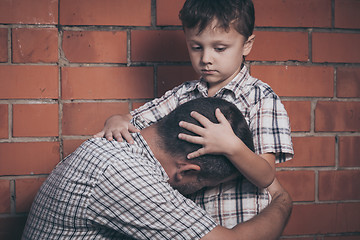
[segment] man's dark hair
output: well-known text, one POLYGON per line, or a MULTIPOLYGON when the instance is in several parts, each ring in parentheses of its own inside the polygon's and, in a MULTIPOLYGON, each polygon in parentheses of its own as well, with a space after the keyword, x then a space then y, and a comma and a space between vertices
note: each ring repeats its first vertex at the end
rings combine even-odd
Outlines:
POLYGON ((231 24, 233 24, 234 28, 247 39, 252 35, 255 21, 255 13, 252 0, 186 0, 179 14, 179 17, 182 22, 183 27, 191 29, 197 27, 199 28, 199 34, 214 20, 218 20, 218 26, 228 31, 231 24))
MULTIPOLYGON (((187 154, 195 151, 202 147, 202 146, 178 139, 178 133, 183 133, 191 135, 196 135, 179 126, 179 121, 185 121, 200 126, 200 123, 190 116, 191 111, 196 111, 204 116, 214 123, 218 123, 215 113, 216 108, 219 108, 229 122, 234 132, 245 144, 250 149, 254 151, 252 135, 244 117, 240 111, 234 104, 219 98, 207 98, 201 98, 195 99, 181 105, 157 123, 157 131, 162 141, 162 145, 163 149, 172 155, 178 157, 182 157, 186 159, 187 154)), ((221 180, 237 172, 238 171, 226 157, 222 155, 212 155, 208 154, 193 159, 187 160, 200 166, 201 170, 198 176, 199 179, 208 179, 221 180)))

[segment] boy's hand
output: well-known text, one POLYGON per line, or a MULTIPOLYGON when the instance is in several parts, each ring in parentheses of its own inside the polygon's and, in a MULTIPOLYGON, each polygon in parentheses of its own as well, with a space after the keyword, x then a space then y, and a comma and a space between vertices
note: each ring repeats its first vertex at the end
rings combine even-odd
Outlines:
POLYGON ((131 118, 130 114, 126 115, 116 115, 112 116, 106 120, 103 130, 94 135, 94 137, 104 137, 108 140, 110 141, 114 139, 114 137, 117 141, 121 142, 124 138, 128 143, 132 144, 134 141, 130 133, 139 132, 139 130, 129 122, 131 118))
POLYGON ((236 144, 242 141, 234 134, 230 124, 220 110, 216 108, 215 114, 217 119, 219 123, 214 123, 212 122, 202 115, 196 112, 192 112, 191 116, 199 122, 203 127, 199 126, 186 122, 181 121, 179 124, 182 127, 198 135, 199 136, 193 136, 181 133, 178 137, 183 140, 193 143, 198 144, 203 146, 203 147, 194 152, 190 153, 187 157, 190 159, 203 155, 208 154, 219 154, 230 155, 236 148, 236 144))

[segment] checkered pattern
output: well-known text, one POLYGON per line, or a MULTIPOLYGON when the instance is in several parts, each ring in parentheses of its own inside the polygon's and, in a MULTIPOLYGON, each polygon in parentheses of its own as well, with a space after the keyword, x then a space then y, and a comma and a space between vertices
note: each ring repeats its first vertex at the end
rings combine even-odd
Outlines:
POLYGON ((167 182, 168 177, 160 164, 155 158, 148 146, 140 134, 134 134, 135 145, 131 145, 98 138, 86 141, 73 153, 63 160, 52 172, 41 188, 32 206, 22 239, 132 239, 129 235, 136 239, 200 239, 217 225, 214 221, 204 210, 172 188, 167 182))
MULTIPOLYGON (((254 139, 255 151, 258 154, 271 153, 276 153, 276 162, 283 162, 292 158, 293 154, 290 125, 287 113, 279 98, 273 91, 270 86, 255 78, 250 75, 246 66, 244 66, 239 74, 228 84, 217 92, 214 97, 222 98, 236 105, 243 114, 253 135, 254 139)), ((202 79, 193 81, 186 82, 175 88, 166 92, 162 97, 153 100, 145 104, 139 108, 131 112, 134 124, 141 129, 150 125, 158 121, 175 109, 179 105, 196 98, 207 97, 207 84, 202 79)))
POLYGON ((235 227, 238 223, 245 222, 261 212, 271 201, 271 196, 267 190, 258 188, 245 178, 242 177, 237 180, 222 184, 217 187, 203 189, 200 191, 188 197, 194 201, 200 206, 205 209, 208 214, 220 225, 230 228, 235 227))
MULTIPOLYGON (((255 152, 258 154, 271 153, 275 153, 277 163, 289 160, 293 157, 293 152, 289 120, 285 109, 279 98, 267 84, 249 75, 248 67, 244 66, 239 74, 228 84, 217 92, 214 97, 222 98, 236 105, 243 114, 254 137, 255 152)), ((234 222, 241 222, 258 213, 260 208, 261 209, 269 203, 269 197, 266 191, 258 189, 254 186, 244 180, 229 187, 225 194, 221 186, 215 190, 201 192, 202 196, 198 194, 194 199, 209 212, 209 209, 219 209, 217 210, 211 210, 211 215, 222 225, 228 227, 232 227, 234 222), (237 207, 234 210, 234 206, 239 206, 247 210, 245 211, 237 207)), ((146 127, 158 121, 180 105, 190 100, 208 96, 208 90, 206 82, 201 79, 193 81, 186 82, 175 88, 166 92, 162 97, 153 100, 145 104, 139 108, 131 112, 133 118, 132 123, 140 128, 146 127)))

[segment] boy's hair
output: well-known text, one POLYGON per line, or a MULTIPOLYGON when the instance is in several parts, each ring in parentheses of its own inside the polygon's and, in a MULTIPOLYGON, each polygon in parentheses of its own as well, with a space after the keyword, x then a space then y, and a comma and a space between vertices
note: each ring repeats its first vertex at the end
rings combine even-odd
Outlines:
POLYGON ((179 17, 182 22, 183 27, 191 29, 198 26, 200 34, 215 18, 218 22, 218 26, 228 31, 232 23, 234 28, 247 39, 252 35, 254 27, 255 17, 254 7, 252 0, 186 0, 179 14, 179 17))
MULTIPOLYGON (((193 111, 200 113, 214 123, 218 123, 215 113, 216 108, 219 108, 229 122, 234 132, 245 144, 248 148, 254 151, 253 139, 247 123, 239 109, 231 103, 219 98, 197 98, 181 105, 157 123, 156 127, 159 135, 162 140, 162 148, 172 155, 186 159, 187 154, 195 151, 202 147, 202 146, 178 139, 178 133, 183 133, 191 135, 196 135, 179 126, 179 121, 186 121, 201 126, 190 114, 193 111)), ((193 159, 187 160, 200 166, 201 170, 198 175, 198 179, 208 179, 221 180, 237 172, 239 172, 225 156, 221 155, 212 155, 208 154, 193 159)))

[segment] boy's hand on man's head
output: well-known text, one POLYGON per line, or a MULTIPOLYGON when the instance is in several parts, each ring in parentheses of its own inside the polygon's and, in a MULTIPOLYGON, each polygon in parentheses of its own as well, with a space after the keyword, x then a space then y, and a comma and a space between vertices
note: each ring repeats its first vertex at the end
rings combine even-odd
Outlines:
POLYGON ((110 141, 114 139, 120 142, 124 140, 125 139, 128 143, 132 144, 134 141, 130 133, 139 132, 139 130, 133 125, 129 122, 131 118, 131 117, 130 113, 126 115, 116 115, 109 117, 106 121, 103 129, 99 132, 94 135, 94 137, 104 137, 108 140, 110 141))
POLYGON ((231 154, 234 149, 236 149, 236 145, 240 140, 234 133, 230 124, 223 114, 221 113, 220 109, 216 109, 215 114, 217 119, 219 123, 214 123, 212 122, 204 116, 196 112, 192 112, 191 115, 194 119, 198 121, 202 126, 198 126, 187 122, 181 121, 179 124, 182 128, 186 129, 196 134, 198 136, 193 136, 181 133, 178 137, 183 140, 193 143, 198 144, 203 146, 203 147, 194 152, 191 153, 187 156, 189 159, 201 156, 207 154, 222 154, 226 155, 231 154))

